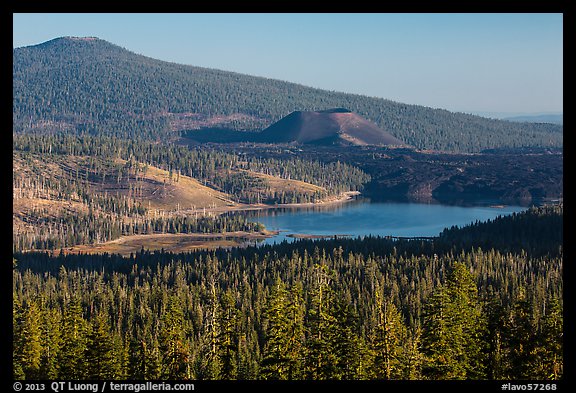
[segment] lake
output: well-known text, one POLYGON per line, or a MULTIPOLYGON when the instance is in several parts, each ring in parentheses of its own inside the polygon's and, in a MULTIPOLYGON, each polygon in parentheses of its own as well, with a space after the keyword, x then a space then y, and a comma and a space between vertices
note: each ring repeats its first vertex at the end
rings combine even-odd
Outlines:
POLYGON ((436 204, 379 202, 371 202, 365 199, 358 200, 332 206, 321 206, 306 208, 290 208, 268 209, 249 213, 249 220, 259 222, 265 225, 268 230, 276 230, 280 231, 279 235, 265 240, 262 244, 271 244, 278 243, 284 240, 291 241, 296 239, 292 236, 311 235, 324 235, 328 236, 345 235, 353 237, 371 235, 409 237, 429 237, 439 235, 445 227, 462 226, 478 221, 484 221, 495 218, 500 215, 506 215, 526 210, 526 207, 516 206, 500 206, 496 207, 484 206, 455 206, 436 204))

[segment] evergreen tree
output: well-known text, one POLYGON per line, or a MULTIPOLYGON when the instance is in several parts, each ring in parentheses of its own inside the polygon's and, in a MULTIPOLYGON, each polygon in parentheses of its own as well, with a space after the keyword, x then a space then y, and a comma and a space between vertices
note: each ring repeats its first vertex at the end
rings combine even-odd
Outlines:
POLYGON ((491 287, 487 296, 488 299, 486 303, 488 336, 487 337, 488 350, 489 354, 487 364, 487 377, 490 379, 506 379, 507 371, 507 355, 505 346, 503 342, 503 327, 506 311, 504 307, 501 303, 501 300, 491 287))
POLYGON ((563 311, 560 299, 553 297, 548 300, 546 309, 546 313, 543 319, 540 333, 538 339, 538 364, 540 368, 536 376, 540 379, 547 379, 556 380, 561 378, 563 374, 563 311))
POLYGON ((130 379, 139 380, 143 380, 150 379, 150 361, 146 342, 142 339, 139 340, 133 337, 129 342, 129 351, 128 374, 130 379))
POLYGON ((507 379, 533 379, 537 373, 539 360, 537 354, 538 350, 537 329, 534 322, 533 304, 531 299, 526 292, 526 288, 520 288, 520 291, 510 308, 504 320, 503 327, 502 339, 505 350, 505 372, 504 374, 507 379))
POLYGON ((478 297, 476 284, 470 272, 462 262, 455 262, 451 271, 446 280, 445 284, 435 292, 429 301, 424 319, 423 346, 423 351, 427 358, 423 371, 425 376, 434 379, 479 379, 485 377, 485 365, 484 361, 486 324, 478 297))
POLYGON ((422 365, 424 361, 424 356, 421 351, 421 339, 422 331, 419 325, 413 328, 412 328, 408 335, 407 341, 404 345, 404 361, 403 363, 404 375, 403 379, 410 380, 420 380, 422 375, 421 373, 422 365))
POLYGON ((81 302, 78 297, 74 297, 65 305, 64 310, 62 330, 62 346, 58 353, 58 360, 59 370, 58 375, 60 379, 74 380, 83 379, 85 375, 86 366, 84 357, 86 349, 86 345, 87 323, 83 316, 81 302))
POLYGON ((260 371, 260 367, 259 363, 260 355, 259 346, 256 332, 253 330, 247 334, 240 333, 239 337, 237 363, 238 361, 238 369, 237 380, 254 380, 259 379, 260 371))
POLYGON ((41 312, 42 318, 41 334, 42 338, 42 349, 40 377, 42 379, 58 379, 58 361, 59 351, 62 345, 60 328, 62 319, 60 310, 55 308, 46 308, 41 312))
POLYGON ((239 316, 238 311, 232 290, 228 289, 222 295, 220 301, 221 306, 219 309, 219 313, 218 317, 221 330, 218 336, 218 351, 220 360, 222 365, 221 378, 227 380, 236 379, 238 370, 237 358, 238 348, 238 338, 239 316))
POLYGON ((199 356, 196 357, 195 366, 196 372, 199 379, 221 379, 222 371, 222 361, 220 357, 219 346, 219 339, 221 335, 222 329, 220 325, 220 304, 218 300, 216 285, 212 278, 210 285, 209 300, 204 320, 203 332, 202 339, 200 343, 199 356))
POLYGON ((84 357, 86 365, 85 379, 118 379, 120 373, 119 354, 116 353, 113 340, 111 336, 109 323, 107 317, 103 312, 100 312, 91 320, 87 336, 86 347, 84 353, 84 357))
POLYGON ((287 332, 288 340, 285 352, 288 363, 288 371, 287 375, 289 380, 302 379, 303 377, 302 370, 304 351, 305 330, 304 325, 305 309, 302 283, 299 281, 292 285, 288 293, 288 300, 286 312, 287 318, 287 332))
POLYGON ((335 358, 335 371, 331 378, 336 379, 352 380, 357 379, 363 376, 363 358, 366 352, 366 347, 364 343, 358 335, 357 330, 358 319, 356 314, 353 310, 351 304, 342 296, 336 295, 332 302, 331 309, 331 313, 334 323, 333 331, 330 338, 331 350, 335 358))
POLYGON ((162 356, 162 378, 167 379, 191 379, 190 356, 190 351, 186 337, 186 331, 183 311, 179 298, 173 295, 169 299, 165 313, 162 319, 162 326, 160 334, 160 349, 162 356))
POLYGON ((277 278, 267 303, 264 317, 267 324, 261 369, 261 375, 263 379, 286 380, 296 379, 300 376, 301 366, 303 331, 303 314, 301 289, 295 285, 289 292, 284 282, 277 278))
POLYGON ((408 333, 403 321, 400 313, 394 304, 390 302, 383 302, 379 292, 376 292, 376 302, 378 319, 376 327, 372 333, 371 342, 371 348, 373 352, 373 371, 377 379, 403 379, 405 376, 405 347, 408 343, 408 333))
MULTIPOLYGON (((13 370, 13 378, 17 380, 24 380, 26 376, 22 367, 20 355, 21 351, 22 341, 21 335, 22 307, 20 300, 18 298, 17 294, 13 294, 13 317, 12 324, 13 328, 12 335, 12 348, 13 370)), ((13 258, 14 266, 17 259, 13 258)))
MULTIPOLYGON (((335 332, 336 320, 331 313, 331 304, 334 299, 334 294, 330 284, 332 280, 326 265, 315 265, 311 270, 312 278, 310 293, 308 294, 309 302, 305 321, 306 337, 304 372, 305 378, 314 380, 333 379, 338 378, 337 365, 338 359, 334 353, 332 345, 335 332)), ((313 257, 316 261, 321 258, 319 250, 315 250, 313 257)))
POLYGON ((32 379, 36 379, 40 376, 42 351, 42 344, 40 318, 40 311, 36 301, 25 301, 17 314, 16 324, 14 328, 15 335, 14 350, 15 361, 18 365, 23 375, 16 375, 15 378, 32 379))

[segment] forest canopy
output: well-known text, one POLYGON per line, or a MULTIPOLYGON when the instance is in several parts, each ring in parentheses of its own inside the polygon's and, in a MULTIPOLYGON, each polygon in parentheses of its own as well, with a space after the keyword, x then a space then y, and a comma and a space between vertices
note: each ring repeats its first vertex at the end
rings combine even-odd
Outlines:
POLYGON ((553 217, 562 217, 562 206, 530 209, 509 219, 500 218, 486 224, 505 237, 514 237, 514 224, 518 221, 545 230, 526 234, 520 249, 480 248, 471 237, 472 231, 484 232, 477 226, 449 230, 450 241, 395 240, 375 237, 359 239, 305 240, 277 245, 178 254, 142 251, 126 258, 115 255, 51 255, 44 253, 16 253, 13 273, 14 377, 18 379, 58 378, 63 379, 346 379, 502 379, 555 380, 563 376, 562 231, 553 217), (540 244, 543 232, 548 242, 540 244))

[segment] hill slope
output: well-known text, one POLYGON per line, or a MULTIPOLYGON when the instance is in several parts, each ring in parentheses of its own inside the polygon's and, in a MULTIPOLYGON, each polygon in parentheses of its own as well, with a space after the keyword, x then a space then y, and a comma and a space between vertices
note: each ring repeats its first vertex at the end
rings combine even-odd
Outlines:
MULTIPOLYGON (((221 213, 246 208, 245 201, 253 196, 260 208, 266 204, 316 202, 334 200, 339 193, 334 187, 337 179, 345 178, 347 173, 362 182, 367 180, 358 175, 363 173, 344 165, 318 166, 315 173, 297 173, 304 165, 298 160, 281 162, 284 174, 274 171, 273 160, 260 161, 261 169, 245 161, 233 163, 234 156, 203 150, 207 160, 203 162, 191 153, 183 159, 196 169, 206 173, 213 167, 211 175, 205 176, 199 181, 185 174, 191 171, 175 170, 173 163, 167 169, 137 160, 138 154, 127 153, 129 160, 106 154, 106 143, 97 144, 102 148, 99 153, 87 154, 90 148, 73 147, 73 142, 68 143, 69 151, 62 151, 53 140, 52 153, 38 153, 29 148, 13 151, 13 250, 49 249, 80 244, 100 243, 117 239, 122 236, 180 233, 253 232, 260 227, 242 217, 220 216, 221 213), (298 176, 317 183, 325 183, 326 187, 298 179, 298 176), (214 183, 216 179, 223 181, 217 188, 214 183)), ((181 148, 163 146, 163 152, 174 157, 181 148)), ((42 143, 36 140, 33 149, 41 148, 42 143)), ((117 151, 128 150, 125 143, 117 151)), ((350 186, 344 185, 344 191, 350 191, 350 186)), ((153 154, 153 149, 144 149, 149 154, 153 154)))
POLYGON ((405 145, 403 142, 377 127, 377 126, 347 109, 337 108, 323 111, 297 111, 292 113, 264 130, 260 135, 260 140, 271 143, 299 143, 349 145, 405 145))
POLYGON ((562 126, 543 124, 514 123, 419 106, 399 103, 384 99, 320 90, 292 83, 222 71, 164 62, 136 54, 100 39, 64 37, 33 46, 13 49, 13 124, 15 132, 49 132, 60 131, 165 140, 178 136, 181 130, 215 127, 249 131, 261 130, 293 111, 312 111, 345 106, 407 144, 420 148, 454 151, 479 151, 487 148, 529 146, 562 146, 562 126))

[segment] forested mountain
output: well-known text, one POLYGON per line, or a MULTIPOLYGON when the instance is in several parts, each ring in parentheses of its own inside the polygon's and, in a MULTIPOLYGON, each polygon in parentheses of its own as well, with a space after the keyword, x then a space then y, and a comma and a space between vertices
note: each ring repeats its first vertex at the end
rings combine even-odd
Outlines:
POLYGON ((170 139, 179 135, 179 131, 216 126, 236 130, 259 131, 294 111, 313 111, 339 107, 345 107, 374 123, 384 130, 407 144, 419 148, 451 151, 474 152, 488 148, 532 146, 562 146, 562 126, 545 124, 514 123, 419 106, 399 103, 384 99, 321 90, 281 81, 160 61, 136 54, 100 39, 63 37, 34 46, 13 49, 14 132, 34 131, 51 132, 59 131, 156 139, 170 139))
POLYGON ((454 229, 434 241, 400 240, 372 237, 361 239, 304 240, 280 245, 187 253, 140 252, 125 258, 115 255, 51 255, 40 253, 16 253, 13 274, 14 377, 18 379, 281 379, 328 379, 345 380, 368 379, 452 379, 555 380, 563 377, 563 290, 562 205, 552 207, 534 208, 510 218, 500 218, 484 225, 454 229), (485 232, 513 240, 519 225, 539 229, 524 231, 522 242, 511 248, 481 248, 472 238, 475 231, 481 240, 485 232))

